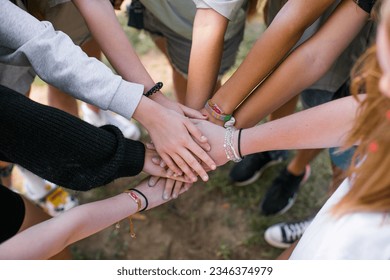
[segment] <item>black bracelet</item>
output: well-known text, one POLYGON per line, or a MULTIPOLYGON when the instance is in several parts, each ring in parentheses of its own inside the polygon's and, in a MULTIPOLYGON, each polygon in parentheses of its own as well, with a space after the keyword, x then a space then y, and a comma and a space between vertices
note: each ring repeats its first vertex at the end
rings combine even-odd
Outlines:
POLYGON ((157 82, 153 87, 144 94, 144 96, 148 97, 152 95, 156 92, 160 90, 163 86, 163 83, 161 82, 157 82))
POLYGON ((129 189, 129 191, 134 191, 141 195, 145 200, 145 207, 138 212, 142 212, 146 210, 148 206, 148 200, 144 194, 138 190, 134 188, 130 188, 132 189, 129 189))
POLYGON ((241 153, 241 147, 240 149, 241 143, 241 136, 242 128, 239 129, 238 138, 238 153, 240 158, 242 159, 243 157, 241 153))

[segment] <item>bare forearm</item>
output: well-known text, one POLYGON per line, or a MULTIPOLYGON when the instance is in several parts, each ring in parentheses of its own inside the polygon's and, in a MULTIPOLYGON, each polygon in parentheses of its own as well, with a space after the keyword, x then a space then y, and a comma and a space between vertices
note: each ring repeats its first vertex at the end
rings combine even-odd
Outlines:
POLYGON ((227 26, 228 20, 224 17, 211 9, 198 9, 194 22, 193 35, 189 68, 188 84, 186 96, 186 105, 195 109, 202 109, 206 101, 214 92, 220 66, 223 49, 224 36, 227 26))
POLYGON ((107 0, 96 0, 92 1, 78 0, 73 0, 73 1, 87 22, 88 27, 104 53, 111 64, 120 76, 122 76, 125 80, 143 84, 145 87, 145 91, 153 87, 155 83, 143 65, 124 32, 109 1, 107 0))
POLYGON ((284 149, 311 149, 318 148, 335 147, 343 145, 348 134, 354 122, 359 103, 351 96, 333 101, 286 117, 251 128, 243 130, 241 141, 241 150, 243 155, 264 151, 284 149))
MULTIPOLYGON (((119 195, 103 200, 90 203, 75 207, 61 215, 31 227, 23 231, 0 245, 0 259, 46 259, 54 255, 62 250, 67 246, 75 242, 93 234, 137 212, 138 206, 136 202, 126 194, 119 194, 119 195)), ((149 205, 148 209, 153 208, 167 201, 162 198, 163 189, 165 184, 165 180, 160 180, 152 189, 147 185, 147 181, 143 181, 137 188, 148 198, 149 205)), ((145 205, 145 200, 139 195, 141 202, 141 210, 145 205)))
POLYGON ((369 15, 359 8, 357 8, 355 3, 351 1, 344 1, 316 34, 305 43, 294 51, 275 71, 245 102, 235 113, 238 127, 250 127, 256 124, 267 115, 275 110, 296 95, 319 79, 326 73, 336 59, 349 44, 367 21, 369 15), (349 20, 345 20, 348 16, 349 20))
POLYGON ((310 1, 294 0, 290 0, 284 6, 267 30, 261 36, 254 45, 243 62, 234 74, 214 96, 212 100, 222 108, 225 113, 232 113, 234 110, 249 93, 271 72, 297 42, 306 28, 312 24, 335 0, 310 1))

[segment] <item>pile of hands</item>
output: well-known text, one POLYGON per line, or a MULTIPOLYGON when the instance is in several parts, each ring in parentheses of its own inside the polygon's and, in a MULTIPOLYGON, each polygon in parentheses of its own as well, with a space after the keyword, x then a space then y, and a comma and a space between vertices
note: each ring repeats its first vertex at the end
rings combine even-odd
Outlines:
POLYGON ((221 123, 216 124, 212 117, 208 115, 207 111, 197 111, 175 102, 176 107, 172 108, 170 113, 177 115, 175 124, 167 124, 174 127, 173 133, 169 139, 162 139, 150 133, 151 138, 151 142, 145 144, 145 161, 143 171, 151 175, 147 180, 148 187, 154 187, 165 182, 162 195, 162 200, 168 200, 176 198, 181 194, 190 189, 194 182, 198 181, 198 175, 205 183, 209 178, 207 172, 217 169, 216 167, 224 164, 228 161, 223 147, 224 141, 225 129, 221 123))

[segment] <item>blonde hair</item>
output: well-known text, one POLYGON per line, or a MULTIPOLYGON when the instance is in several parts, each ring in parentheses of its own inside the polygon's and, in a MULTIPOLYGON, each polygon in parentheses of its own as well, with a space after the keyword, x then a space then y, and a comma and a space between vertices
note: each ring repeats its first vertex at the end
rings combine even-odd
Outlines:
MULTIPOLYGON (((376 47, 374 46, 367 50, 363 56, 359 59, 352 70, 351 79, 352 77, 351 91, 358 101, 357 94, 365 92, 367 97, 361 102, 358 112, 354 127, 350 133, 347 143, 349 146, 360 143, 354 155, 351 166, 348 172, 352 186, 350 190, 337 205, 333 209, 334 213, 339 214, 356 211, 381 211, 386 212, 390 211, 390 177, 389 173, 390 161, 390 99, 382 94, 379 90, 379 80, 382 74, 376 55, 376 47)), ((387 31, 387 39, 390 40, 390 1, 385 0, 381 9, 381 19, 387 31)))

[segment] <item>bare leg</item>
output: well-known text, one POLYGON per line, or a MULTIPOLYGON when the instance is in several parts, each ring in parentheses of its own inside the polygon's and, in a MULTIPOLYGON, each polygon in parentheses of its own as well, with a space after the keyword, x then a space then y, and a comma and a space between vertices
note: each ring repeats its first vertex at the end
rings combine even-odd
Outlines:
POLYGON ((297 153, 290 163, 288 164, 287 169, 290 173, 296 176, 303 174, 305 170, 307 164, 308 164, 323 150, 321 149, 310 149, 308 150, 301 150, 297 151, 297 153))
MULTIPOLYGON (((185 102, 185 97, 187 89, 187 79, 173 67, 172 63, 171 65, 172 71, 172 78, 173 82, 174 94, 176 99, 178 103, 184 104, 185 102)), ((168 55, 166 47, 166 39, 164 38, 155 38, 154 41, 156 45, 163 54, 168 58, 168 55)))

